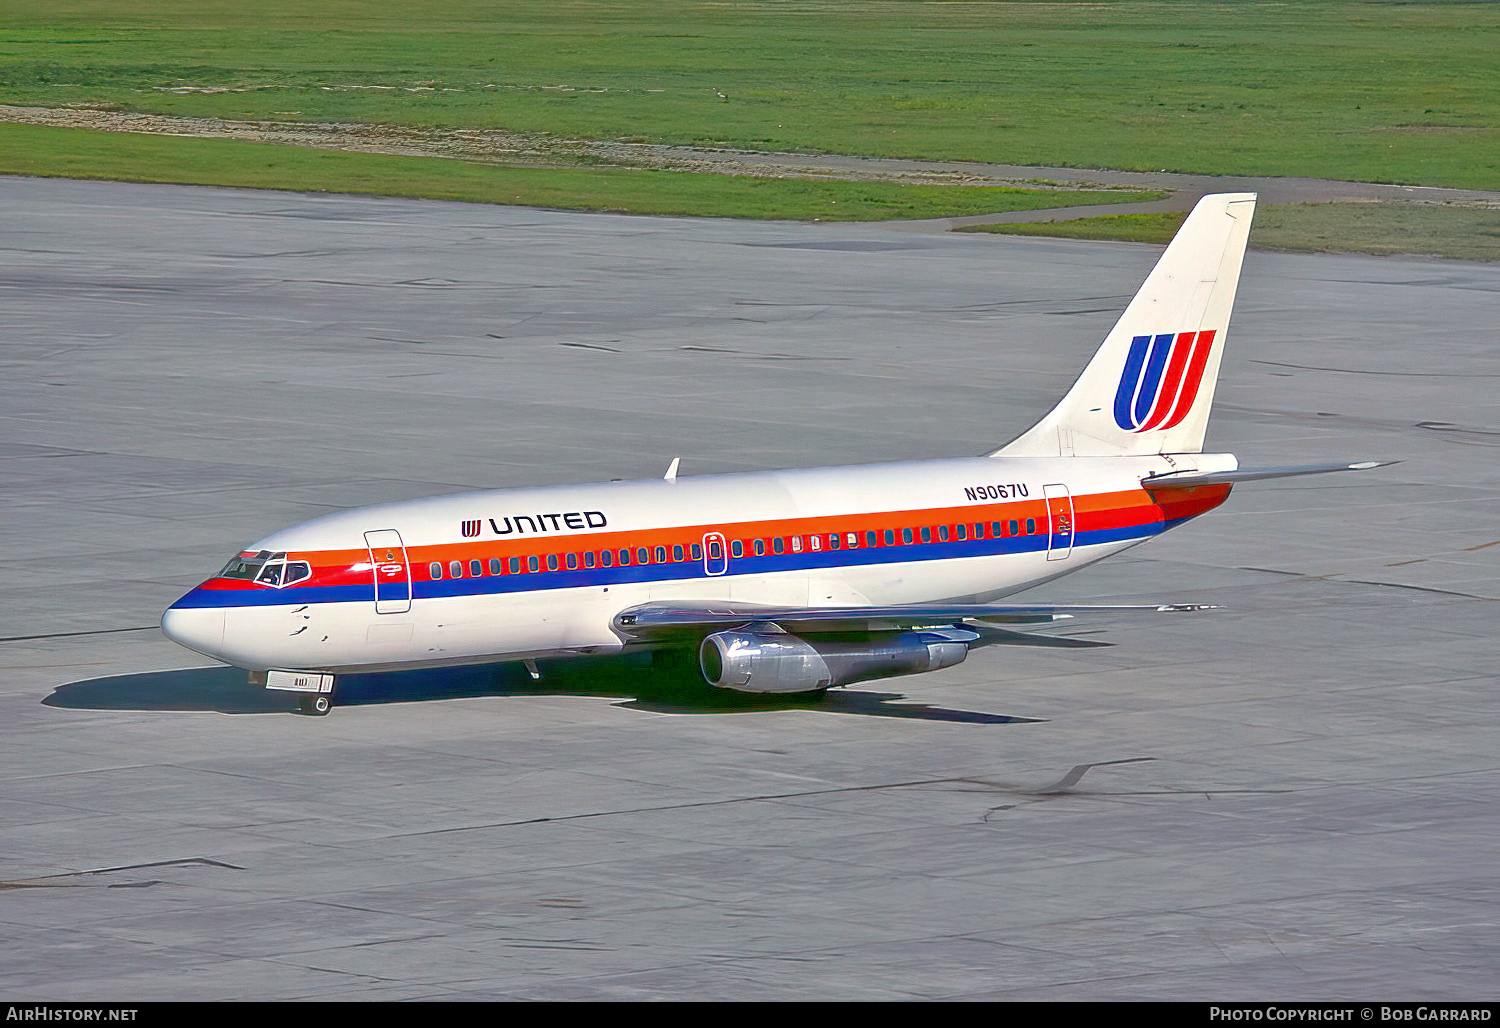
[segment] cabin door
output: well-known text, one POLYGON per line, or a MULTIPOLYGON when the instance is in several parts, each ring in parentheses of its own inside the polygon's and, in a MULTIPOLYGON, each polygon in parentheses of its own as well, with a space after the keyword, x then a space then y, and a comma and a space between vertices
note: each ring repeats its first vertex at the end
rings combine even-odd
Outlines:
POLYGON ((398 532, 394 530, 379 530, 364 533, 370 555, 374 585, 376 614, 406 613, 410 611, 412 594, 410 569, 404 544, 398 532))
POLYGON ((1047 556, 1048 561, 1067 559, 1070 555, 1074 539, 1074 510, 1071 496, 1065 484, 1046 484, 1044 490, 1048 512, 1049 534, 1047 556))

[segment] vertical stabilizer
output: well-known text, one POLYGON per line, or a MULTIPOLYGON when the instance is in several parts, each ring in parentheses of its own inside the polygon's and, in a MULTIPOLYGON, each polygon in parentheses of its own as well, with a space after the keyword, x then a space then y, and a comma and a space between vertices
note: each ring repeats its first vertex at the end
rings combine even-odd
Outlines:
POLYGON ((1256 198, 1252 193, 1207 195, 1197 204, 1115 326, 1068 393, 1043 420, 990 456, 1103 456, 1201 452, 1256 198))

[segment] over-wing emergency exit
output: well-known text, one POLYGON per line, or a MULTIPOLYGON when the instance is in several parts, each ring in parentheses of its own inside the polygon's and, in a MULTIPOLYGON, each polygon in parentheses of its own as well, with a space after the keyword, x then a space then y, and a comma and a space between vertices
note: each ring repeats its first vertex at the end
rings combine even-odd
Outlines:
POLYGON ((254 543, 164 612, 162 630, 180 645, 250 671, 254 682, 301 694, 304 711, 326 713, 339 673, 525 660, 641 649, 692 647, 706 681, 717 687, 759 693, 808 692, 963 662, 985 625, 1041 623, 1069 615, 1122 608, 993 602, 1145 541, 1220 505, 1238 481, 1374 467, 1372 462, 1240 470, 1234 455, 1201 453, 1255 202, 1253 193, 1204 196, 1067 395, 1034 427, 995 451, 979 457, 679 478, 674 464, 664 479, 473 493, 365 507, 317 518, 254 543))

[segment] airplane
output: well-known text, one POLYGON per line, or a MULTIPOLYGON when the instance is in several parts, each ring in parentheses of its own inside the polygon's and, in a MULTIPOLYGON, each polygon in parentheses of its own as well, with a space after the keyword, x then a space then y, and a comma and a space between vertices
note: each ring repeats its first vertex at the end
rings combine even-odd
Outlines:
POLYGON ((753 693, 814 693, 871 679, 937 670, 958 664, 998 626, 1045 623, 1080 614, 1195 609, 1192 605, 1102 606, 994 602, 1144 542, 1221 505, 1238 482, 1377 467, 1380 461, 1241 469, 1233 454, 1201 452, 1256 198, 1234 193, 1203 196, 1068 393, 1035 427, 983 456, 853 466, 679 477, 676 459, 662 479, 478 492, 369 506, 323 516, 256 541, 165 611, 160 627, 171 641, 249 672, 251 684, 296 695, 304 714, 328 713, 339 674, 521 661, 536 678, 538 658, 694 648, 704 680, 714 687, 753 693))

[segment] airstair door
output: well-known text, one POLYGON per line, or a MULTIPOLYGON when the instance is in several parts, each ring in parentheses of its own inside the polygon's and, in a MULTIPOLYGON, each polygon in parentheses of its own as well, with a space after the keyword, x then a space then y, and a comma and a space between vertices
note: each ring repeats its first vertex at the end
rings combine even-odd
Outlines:
POLYGON ((412 595, 410 566, 402 539, 397 530, 378 530, 364 533, 371 559, 377 615, 410 612, 412 595))

